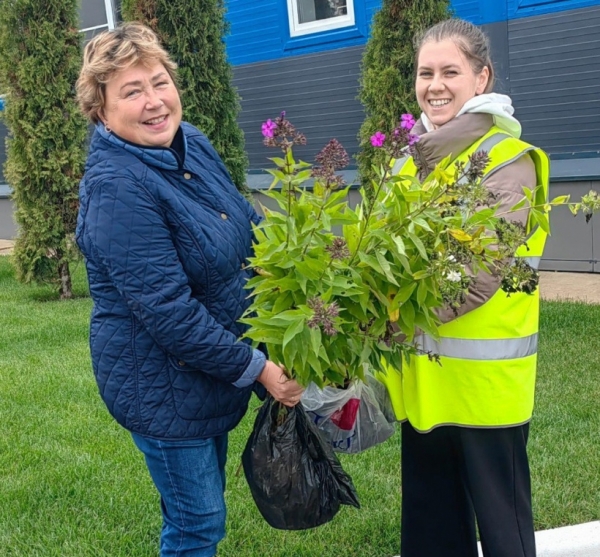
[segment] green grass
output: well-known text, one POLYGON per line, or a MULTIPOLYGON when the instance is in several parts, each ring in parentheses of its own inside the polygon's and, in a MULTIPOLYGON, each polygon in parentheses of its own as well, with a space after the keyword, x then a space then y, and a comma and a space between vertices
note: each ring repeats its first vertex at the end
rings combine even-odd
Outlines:
MULTIPOLYGON (((15 280, 7 257, 0 258, 0 500, 0 554, 4 557, 147 557, 156 555, 161 521, 157 495, 142 460, 129 435, 110 418, 98 394, 90 366, 87 339, 90 301, 86 294, 85 270, 77 268, 74 288, 80 298, 60 303, 49 288, 21 286, 15 280)), ((285 532, 274 530, 265 523, 254 504, 243 474, 236 475, 241 454, 256 415, 251 411, 230 437, 227 498, 229 513, 226 538, 220 548, 219 557, 339 557, 344 556, 381 557, 399 554, 400 483, 399 478, 399 436, 363 454, 342 457, 343 466, 352 475, 363 509, 343 507, 332 523, 308 532, 285 532)))
MULTIPOLYGON (((80 297, 68 302, 59 302, 47 287, 26 287, 16 283, 8 258, 0 258, 0 470, 0 555, 19 557, 155 557, 161 520, 156 495, 140 455, 126 432, 112 421, 98 395, 90 367, 87 338, 90 303, 82 266, 75 271, 75 291, 80 297)), ((600 306, 555 302, 543 304, 537 401, 530 441, 536 527, 540 529, 600 519, 600 378, 600 306)), ((241 454, 256 414, 251 411, 230 437, 227 499, 229 511, 227 536, 220 548, 220 557, 390 557, 399 553, 400 504, 399 433, 384 444, 359 455, 342 455, 342 463, 353 479, 361 498, 362 510, 344 507, 331 524, 307 532, 283 532, 271 529, 262 519, 252 501, 243 473, 236 475, 241 454)))
POLYGON ((587 305, 580 303, 544 302, 541 313, 537 398, 530 438, 530 453, 534 498, 534 510, 537 530, 600 519, 600 305, 587 305))

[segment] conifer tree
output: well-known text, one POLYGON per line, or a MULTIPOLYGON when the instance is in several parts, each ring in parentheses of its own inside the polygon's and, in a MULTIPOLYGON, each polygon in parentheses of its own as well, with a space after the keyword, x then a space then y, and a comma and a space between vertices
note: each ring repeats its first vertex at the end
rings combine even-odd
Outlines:
POLYGON ((26 282, 51 282, 58 286, 62 298, 72 297, 69 262, 77 257, 74 235, 78 205, 78 184, 83 172, 86 150, 87 125, 76 104, 74 88, 81 62, 81 39, 78 29, 78 0, 11 0, 3 2, 0 11, 0 92, 7 96, 4 116, 9 133, 7 141, 7 159, 4 169, 6 178, 13 191, 18 232, 14 253, 18 279, 26 282))
POLYGON ((369 191, 374 177, 373 166, 383 163, 383 150, 373 148, 369 139, 377 131, 388 132, 394 129, 403 113, 411 113, 417 116, 419 111, 414 92, 415 67, 414 36, 434 24, 450 17, 448 0, 384 0, 381 9, 374 17, 370 37, 363 54, 359 98, 364 107, 366 116, 359 133, 360 151, 357 156, 358 168, 361 184, 369 191))
POLYGON ((245 151, 243 133, 236 120, 240 108, 238 95, 232 84, 232 71, 226 56, 224 37, 228 31, 223 0, 123 0, 122 9, 123 18, 127 21, 139 21, 151 27, 159 36, 164 46, 178 66, 179 84, 183 108, 183 119, 196 126, 206 134, 224 162, 235 184, 240 191, 246 191, 245 178, 248 161, 245 151))

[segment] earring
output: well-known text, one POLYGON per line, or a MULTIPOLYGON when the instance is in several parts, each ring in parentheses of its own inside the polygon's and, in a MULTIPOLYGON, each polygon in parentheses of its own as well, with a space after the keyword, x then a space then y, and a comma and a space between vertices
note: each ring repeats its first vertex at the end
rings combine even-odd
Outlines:
POLYGON ((112 131, 112 129, 105 123, 104 122, 105 129, 107 133, 111 133, 112 131))

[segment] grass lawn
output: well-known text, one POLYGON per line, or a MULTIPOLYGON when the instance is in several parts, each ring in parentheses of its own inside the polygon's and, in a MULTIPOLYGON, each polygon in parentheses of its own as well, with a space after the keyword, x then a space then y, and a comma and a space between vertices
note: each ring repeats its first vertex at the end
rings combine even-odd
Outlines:
MULTIPOLYGON (((0 257, 0 496, 0 555, 20 557, 139 557, 156 556, 160 523, 158 500, 141 458, 127 433, 112 421, 98 395, 89 364, 87 336, 90 305, 82 266, 76 270, 75 290, 81 297, 68 302, 58 302, 46 287, 25 287, 15 282, 8 257, 0 257)), ((600 414, 597 410, 600 397, 600 307, 568 303, 543 304, 538 401, 531 433, 531 452, 536 518, 538 529, 600 519, 600 414)), ((361 455, 342 455, 341 462, 354 479, 363 509, 343 508, 332 523, 308 532, 282 532, 271 529, 257 512, 242 473, 236 475, 242 450, 255 417, 251 411, 230 437, 227 498, 229 511, 228 534, 220 549, 220 557, 390 557, 399 553, 400 492, 399 469, 399 436, 361 455)))

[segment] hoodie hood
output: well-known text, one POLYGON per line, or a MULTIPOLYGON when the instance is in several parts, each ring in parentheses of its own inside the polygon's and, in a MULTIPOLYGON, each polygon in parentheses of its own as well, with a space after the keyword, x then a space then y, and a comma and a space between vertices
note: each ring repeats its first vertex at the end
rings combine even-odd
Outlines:
MULTIPOLYGON (((520 138, 522 129, 518 120, 513 116, 514 110, 512 103, 511 98, 505 95, 494 93, 489 93, 476 96, 466 102, 456 116, 457 117, 464 114, 473 113, 488 114, 493 117, 494 124, 516 138, 520 138)), ((429 132, 434 129, 433 125, 426 115, 422 113, 420 118, 426 130, 429 132)))

